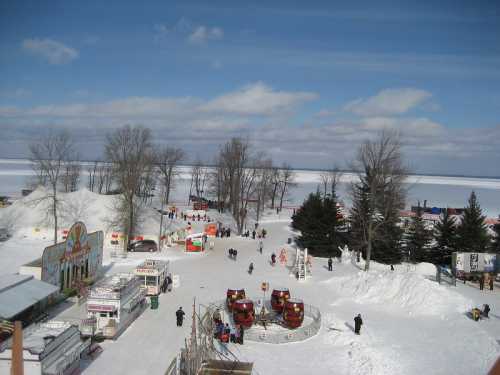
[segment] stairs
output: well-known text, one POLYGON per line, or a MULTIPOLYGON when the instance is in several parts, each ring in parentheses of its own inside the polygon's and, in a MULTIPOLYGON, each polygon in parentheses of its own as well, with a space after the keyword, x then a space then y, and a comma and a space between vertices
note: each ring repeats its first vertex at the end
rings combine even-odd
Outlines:
POLYGON ((308 277, 309 275, 310 277, 310 270, 308 269, 307 258, 307 248, 305 249, 301 249, 297 248, 296 251, 296 257, 295 261, 294 270, 295 275, 299 281, 306 281, 308 277))

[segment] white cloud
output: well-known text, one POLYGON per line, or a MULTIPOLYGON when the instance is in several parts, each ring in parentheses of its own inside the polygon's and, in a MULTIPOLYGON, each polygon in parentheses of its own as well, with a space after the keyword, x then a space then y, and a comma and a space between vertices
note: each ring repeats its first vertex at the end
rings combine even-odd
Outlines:
POLYGON ((288 111, 305 102, 313 100, 319 96, 315 93, 309 92, 296 92, 276 91, 262 82, 257 83, 246 86, 241 89, 218 97, 201 106, 201 110, 211 112, 218 112, 231 113, 243 115, 270 115, 282 111, 288 111))
POLYGON ((396 115, 403 114, 417 107, 431 97, 432 94, 424 90, 409 88, 404 88, 400 89, 386 89, 381 91, 376 95, 366 99, 360 98, 349 102, 344 108, 344 110, 361 116, 375 116, 396 115))
POLYGON ((63 64, 68 63, 77 58, 78 58, 79 54, 78 50, 74 49, 54 40, 48 39, 40 39, 36 38, 34 39, 25 39, 22 44, 23 49, 34 55, 42 58, 51 64, 63 64))
POLYGON ((415 118, 373 117, 363 118, 359 121, 364 129, 372 131, 380 131, 385 129, 397 131, 404 135, 422 137, 430 137, 442 134, 444 130, 443 126, 427 118, 415 118))
POLYGON ((223 30, 218 27, 212 27, 212 28, 204 26, 197 26, 193 31, 188 37, 188 41, 192 44, 203 44, 211 40, 218 40, 223 38, 224 34, 223 30))

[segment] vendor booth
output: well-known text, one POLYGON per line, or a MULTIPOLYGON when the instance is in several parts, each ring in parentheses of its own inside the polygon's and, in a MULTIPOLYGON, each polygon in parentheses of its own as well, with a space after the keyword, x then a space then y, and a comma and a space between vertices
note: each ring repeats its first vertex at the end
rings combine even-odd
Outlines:
POLYGON ((188 252, 201 252, 205 250, 206 236, 204 233, 196 233, 198 234, 193 234, 186 237, 185 246, 185 251, 188 252))
POLYGON ((156 295, 160 294, 162 290, 166 292, 166 280, 168 275, 169 263, 168 261, 157 260, 153 259, 147 259, 147 260, 135 268, 134 273, 136 278, 140 280, 148 296, 156 295))

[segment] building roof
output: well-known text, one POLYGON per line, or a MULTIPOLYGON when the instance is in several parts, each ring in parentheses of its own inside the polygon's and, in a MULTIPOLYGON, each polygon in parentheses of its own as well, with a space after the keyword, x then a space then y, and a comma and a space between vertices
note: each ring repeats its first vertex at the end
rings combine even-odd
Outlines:
POLYGON ((52 294, 58 291, 58 287, 52 285, 35 279, 30 275, 7 275, 3 276, 0 276, 0 318, 9 319, 20 313, 52 294))

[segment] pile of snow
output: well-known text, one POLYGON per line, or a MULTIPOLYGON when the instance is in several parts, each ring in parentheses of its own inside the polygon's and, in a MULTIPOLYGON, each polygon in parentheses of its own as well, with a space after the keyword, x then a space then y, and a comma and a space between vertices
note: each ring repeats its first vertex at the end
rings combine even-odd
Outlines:
POLYGON ((415 266, 416 268, 415 272, 423 276, 435 276, 436 274, 436 267, 434 264, 430 263, 422 262, 424 263, 420 263, 415 266))
POLYGON ((410 314, 437 315, 444 315, 450 312, 463 312, 468 310, 473 303, 456 292, 425 278, 421 274, 413 272, 405 272, 373 270, 369 272, 360 272, 356 274, 340 278, 339 283, 340 293, 351 298, 356 302, 362 304, 368 303, 390 305, 402 308, 410 314))

